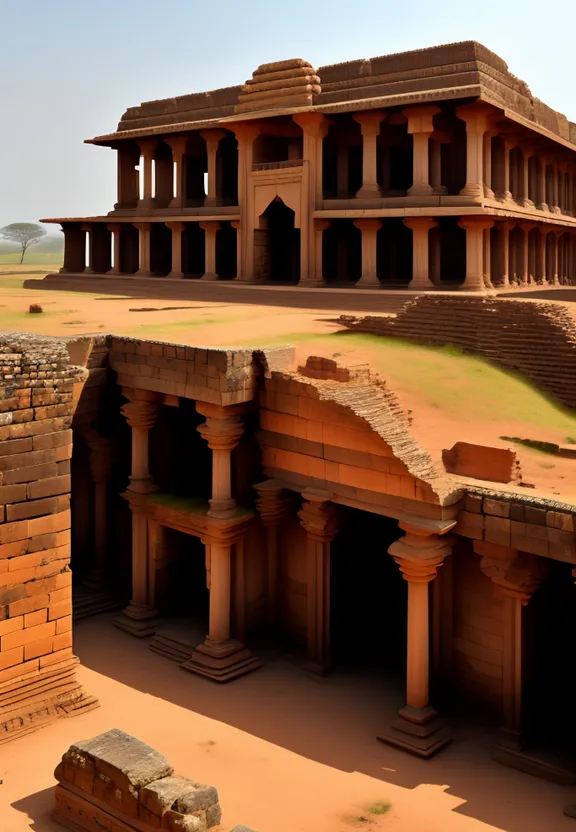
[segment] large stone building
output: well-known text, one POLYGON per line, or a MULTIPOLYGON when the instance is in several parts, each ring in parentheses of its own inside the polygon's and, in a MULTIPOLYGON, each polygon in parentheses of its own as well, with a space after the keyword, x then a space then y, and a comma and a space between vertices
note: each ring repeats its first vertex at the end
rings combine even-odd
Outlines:
POLYGON ((115 132, 92 139, 90 143, 116 150, 118 162, 118 203, 107 216, 57 219, 66 234, 64 273, 85 274, 296 283, 302 286, 346 285, 412 289, 457 288, 474 291, 528 284, 555 285, 576 281, 576 125, 532 96, 526 84, 512 75, 503 60, 476 42, 462 43, 317 68, 300 59, 262 65, 244 85, 147 103, 127 109, 115 132))

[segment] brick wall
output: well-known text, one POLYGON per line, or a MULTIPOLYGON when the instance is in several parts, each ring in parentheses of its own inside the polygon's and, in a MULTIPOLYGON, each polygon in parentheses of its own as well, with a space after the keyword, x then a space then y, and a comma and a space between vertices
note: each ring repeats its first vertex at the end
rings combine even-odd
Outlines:
POLYGON ((71 422, 75 404, 86 376, 86 370, 72 366, 64 342, 29 336, 11 335, 0 338, 0 714, 0 742, 27 731, 58 716, 95 703, 85 696, 75 679, 74 667, 77 662, 72 652, 72 623, 70 553, 70 462, 72 447, 71 422))

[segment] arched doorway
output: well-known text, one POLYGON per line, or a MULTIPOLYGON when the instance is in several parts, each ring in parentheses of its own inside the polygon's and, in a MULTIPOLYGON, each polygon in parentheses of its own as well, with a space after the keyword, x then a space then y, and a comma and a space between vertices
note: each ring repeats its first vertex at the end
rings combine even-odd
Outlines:
POLYGON ((276 283, 297 283, 300 278, 300 229, 295 227, 295 212, 286 205, 280 197, 276 197, 268 206, 260 218, 260 228, 255 231, 255 270, 261 280, 276 283))

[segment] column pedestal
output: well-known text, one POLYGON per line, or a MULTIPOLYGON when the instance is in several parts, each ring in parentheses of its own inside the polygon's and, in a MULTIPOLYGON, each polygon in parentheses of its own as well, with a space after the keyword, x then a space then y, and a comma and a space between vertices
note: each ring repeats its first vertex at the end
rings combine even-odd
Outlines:
POLYGON ((401 523, 400 527, 406 532, 404 537, 390 546, 389 551, 399 566, 408 585, 406 705, 398 713, 398 718, 389 729, 379 735, 378 739, 423 758, 431 757, 451 741, 452 735, 429 702, 429 656, 430 652, 429 625, 429 584, 435 577, 445 557, 451 553, 453 542, 452 538, 435 534, 401 523))

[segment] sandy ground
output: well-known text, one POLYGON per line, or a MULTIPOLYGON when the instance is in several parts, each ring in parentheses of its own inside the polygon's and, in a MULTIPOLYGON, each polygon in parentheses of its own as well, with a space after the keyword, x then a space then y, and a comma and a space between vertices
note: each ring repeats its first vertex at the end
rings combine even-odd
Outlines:
POLYGON ((84 621, 76 629, 76 649, 85 665, 77 672, 86 689, 99 697, 102 707, 83 716, 62 720, 39 732, 0 747, 0 829, 4 832, 55 832, 60 828, 50 820, 54 767, 70 743, 118 726, 165 754, 179 773, 218 786, 224 814, 222 829, 242 822, 261 832, 349 832, 354 829, 393 832, 566 832, 575 824, 562 815, 562 807, 574 801, 574 792, 503 767, 490 760, 490 747, 494 737, 490 726, 455 725, 456 740, 432 761, 421 761, 375 740, 376 733, 390 723, 401 698, 401 684, 396 688, 379 675, 338 673, 320 682, 307 677, 293 658, 261 654, 266 660, 263 670, 223 687, 180 670, 175 664, 148 651, 146 644, 112 628, 110 616, 84 621), (390 810, 383 816, 371 815, 368 808, 379 801, 390 803, 390 810))

